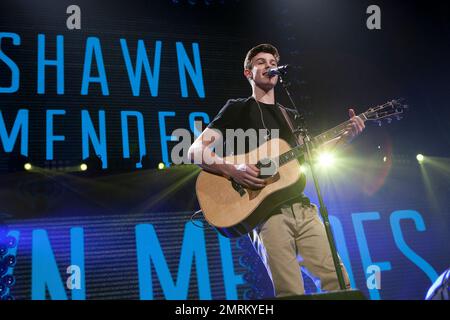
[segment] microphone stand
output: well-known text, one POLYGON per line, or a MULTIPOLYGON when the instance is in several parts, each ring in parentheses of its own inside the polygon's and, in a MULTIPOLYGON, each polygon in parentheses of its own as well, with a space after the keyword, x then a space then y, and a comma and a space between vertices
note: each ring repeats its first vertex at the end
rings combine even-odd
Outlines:
MULTIPOLYGON (((289 84, 285 82, 281 74, 279 74, 279 79, 290 101, 293 108, 297 111, 300 116, 300 121, 296 122, 298 128, 293 131, 294 135, 299 134, 302 136, 304 144, 306 148, 306 160, 310 167, 312 177, 314 182, 315 188, 319 202, 319 209, 325 228, 332 255, 333 261, 341 291, 346 289, 343 275, 336 247, 334 238, 328 216, 328 211, 324 203, 317 177, 315 173, 311 148, 312 146, 312 142, 308 132, 304 115, 297 107, 288 89, 289 84)), ((297 145, 300 143, 295 138, 297 145)))

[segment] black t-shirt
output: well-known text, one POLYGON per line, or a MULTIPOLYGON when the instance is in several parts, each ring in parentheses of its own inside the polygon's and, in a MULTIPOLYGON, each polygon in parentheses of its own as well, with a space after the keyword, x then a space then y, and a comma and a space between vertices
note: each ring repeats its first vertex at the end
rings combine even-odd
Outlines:
MULTIPOLYGON (((274 137, 273 129, 278 129, 278 137, 286 141, 293 147, 296 145, 295 138, 290 129, 280 109, 278 104, 266 104, 259 101, 259 108, 253 96, 248 98, 230 99, 209 124, 208 128, 216 129, 220 131, 222 135, 224 144, 224 155, 229 155, 231 151, 234 154, 242 153, 237 150, 237 143, 234 144, 234 150, 227 150, 226 145, 226 129, 231 129, 235 130, 240 129, 244 131, 251 129, 256 129, 257 144, 258 146, 265 142, 265 130, 268 129, 271 133, 268 139, 274 137), (258 130, 264 130, 262 134, 258 130)), ((298 111, 280 106, 286 110, 292 122, 295 123, 294 118, 298 111)), ((247 139, 245 142, 245 154, 254 148, 247 139)))
MULTIPOLYGON (((225 155, 231 154, 226 150, 226 129, 241 129, 245 131, 249 129, 266 129, 270 130, 274 129, 278 129, 279 137, 289 143, 292 147, 296 146, 295 138, 280 109, 278 104, 267 104, 259 102, 260 110, 253 96, 248 98, 230 99, 209 124, 208 128, 219 130, 223 137, 224 149, 225 155)), ((295 202, 300 202, 309 206, 309 199, 301 192, 297 198, 284 203, 289 204, 295 202)), ((299 113, 295 110, 280 106, 286 110, 291 120, 295 125, 295 115, 299 113)), ((258 135, 258 146, 266 141, 262 136, 258 135)), ((249 143, 246 143, 246 148, 245 153, 251 150, 249 143)), ((236 145, 232 152, 237 155, 236 145)), ((268 139, 272 138, 271 135, 268 139)))

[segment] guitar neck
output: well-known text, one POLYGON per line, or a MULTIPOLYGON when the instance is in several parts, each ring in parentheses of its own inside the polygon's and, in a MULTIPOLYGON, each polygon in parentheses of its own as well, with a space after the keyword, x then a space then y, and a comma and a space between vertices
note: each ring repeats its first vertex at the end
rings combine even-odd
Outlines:
MULTIPOLYGON (((408 107, 408 106, 401 103, 402 99, 398 100, 392 100, 385 103, 369 109, 365 112, 357 116, 364 122, 369 121, 377 121, 381 126, 381 120, 386 119, 389 124, 394 116, 397 120, 401 120, 401 116, 408 107)), ((312 145, 315 147, 322 145, 340 136, 345 132, 348 125, 349 125, 351 121, 350 119, 332 128, 313 138, 312 139, 312 145)), ((302 145, 295 147, 288 151, 278 156, 279 166, 283 165, 295 159, 303 157, 305 153, 305 146, 303 143, 302 145)))
MULTIPOLYGON (((340 136, 345 132, 346 128, 351 121, 352 120, 348 120, 322 133, 312 139, 314 146, 322 145, 329 141, 330 141, 340 136)), ((305 154, 306 150, 303 144, 302 145, 295 147, 288 151, 282 154, 278 157, 279 167, 293 160, 301 157, 305 154)), ((368 119, 365 113, 361 113, 363 114, 358 115, 364 122, 368 119)))
MULTIPOLYGON (((313 142, 315 146, 319 146, 340 136, 344 133, 348 125, 350 124, 351 120, 348 120, 324 132, 313 138, 313 142)), ((364 122, 368 120, 364 112, 361 114, 357 116, 362 119, 364 122)))

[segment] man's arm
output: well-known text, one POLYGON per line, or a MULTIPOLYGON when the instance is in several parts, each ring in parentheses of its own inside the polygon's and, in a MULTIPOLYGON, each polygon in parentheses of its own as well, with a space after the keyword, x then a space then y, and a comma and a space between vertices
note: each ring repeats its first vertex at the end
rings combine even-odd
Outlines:
POLYGON ((221 134, 212 129, 206 128, 198 138, 194 142, 189 149, 188 154, 189 160, 193 163, 198 165, 203 169, 210 172, 224 176, 228 179, 232 179, 245 187, 255 189, 259 189, 265 187, 265 181, 258 178, 259 170, 256 166, 249 164, 237 164, 229 163, 211 150, 211 145, 216 141, 221 141, 221 134))

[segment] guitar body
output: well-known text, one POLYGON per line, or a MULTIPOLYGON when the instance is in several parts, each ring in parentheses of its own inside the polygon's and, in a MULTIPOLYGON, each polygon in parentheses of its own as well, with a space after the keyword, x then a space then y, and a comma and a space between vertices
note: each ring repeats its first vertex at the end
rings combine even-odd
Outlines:
MULTIPOLYGON (((196 192, 200 207, 208 223, 215 227, 221 234, 227 237, 238 237, 251 231, 278 207, 282 203, 299 195, 304 189, 306 180, 304 175, 300 172, 300 166, 298 161, 291 161, 275 169, 276 173, 265 179, 268 183, 263 189, 255 190, 247 189, 219 175, 213 174, 202 170, 197 179, 196 186, 196 192)), ((255 163, 259 160, 258 155, 262 154, 260 150, 265 150, 273 158, 292 149, 288 143, 281 139, 273 139, 246 154, 223 158, 228 162, 236 164, 255 163)))

